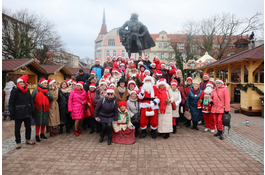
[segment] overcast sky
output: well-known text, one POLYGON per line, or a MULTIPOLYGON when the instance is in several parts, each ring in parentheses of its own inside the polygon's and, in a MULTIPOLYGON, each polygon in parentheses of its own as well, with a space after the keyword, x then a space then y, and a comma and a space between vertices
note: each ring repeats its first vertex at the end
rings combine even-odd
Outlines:
POLYGON ((130 12, 137 12, 139 15, 139 20, 148 27, 150 34, 157 33, 164 30, 168 33, 178 33, 181 29, 183 23, 187 20, 200 20, 222 12, 228 12, 233 13, 242 18, 253 16, 256 12, 261 12, 262 16, 261 19, 264 20, 264 0, 165 0, 161 1, 153 0, 111 0, 113 1, 105 0, 98 1, 92 0, 3 0, 2 3, 3 7, 10 9, 14 12, 25 8, 42 15, 56 24, 57 31, 61 36, 67 47, 74 54, 81 58, 88 57, 94 58, 94 42, 100 30, 103 16, 103 8, 105 8, 107 29, 109 31, 114 28, 119 27, 127 20, 130 18, 130 12))

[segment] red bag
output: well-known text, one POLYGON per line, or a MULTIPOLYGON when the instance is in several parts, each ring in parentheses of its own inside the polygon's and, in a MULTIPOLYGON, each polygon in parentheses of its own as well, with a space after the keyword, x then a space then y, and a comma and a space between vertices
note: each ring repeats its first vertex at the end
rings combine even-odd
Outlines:
POLYGON ((172 105, 172 110, 176 110, 177 108, 176 103, 174 102, 170 104, 172 105))
POLYGON ((84 118, 88 118, 92 116, 90 111, 90 107, 89 109, 88 105, 86 105, 84 116, 84 118))

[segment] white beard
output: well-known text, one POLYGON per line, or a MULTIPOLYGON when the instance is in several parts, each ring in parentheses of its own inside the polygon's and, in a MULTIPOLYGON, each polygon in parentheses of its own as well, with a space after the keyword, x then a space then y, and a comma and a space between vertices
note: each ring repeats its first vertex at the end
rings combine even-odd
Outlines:
POLYGON ((211 87, 205 87, 207 88, 203 91, 207 94, 211 94, 213 90, 211 87))
POLYGON ((120 78, 120 75, 117 75, 117 77, 114 73, 113 78, 113 79, 117 79, 120 78))
POLYGON ((131 74, 132 77, 136 77, 137 74, 131 74))
POLYGON ((153 88, 153 84, 151 83, 144 83, 143 86, 144 90, 149 94, 150 94, 153 88))

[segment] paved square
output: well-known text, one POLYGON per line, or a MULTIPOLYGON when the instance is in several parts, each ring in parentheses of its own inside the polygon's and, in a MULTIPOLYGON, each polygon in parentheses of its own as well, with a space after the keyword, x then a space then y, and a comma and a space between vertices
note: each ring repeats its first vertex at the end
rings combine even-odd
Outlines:
MULTIPOLYGON (((203 131, 203 127, 199 126, 199 131, 192 130, 180 124, 182 128, 177 130, 177 134, 170 134, 170 138, 166 140, 160 136, 155 140, 151 139, 150 132, 145 139, 141 139, 137 138, 135 145, 125 145, 113 144, 108 147, 106 136, 103 143, 99 143, 99 134, 89 134, 89 129, 85 131, 78 137, 74 135, 72 130, 71 134, 67 134, 57 135, 51 138, 47 133, 48 138, 33 146, 22 144, 22 148, 19 150, 14 149, 15 145, 14 132, 14 121, 3 121, 2 164, 2 173, 5 174, 116 174, 193 174, 264 174, 264 119, 260 117, 248 117, 243 114, 232 114, 232 127, 229 134, 225 133, 223 142, 218 138, 214 137, 212 133, 203 131), (250 126, 244 126, 247 118, 250 122, 250 126)), ((34 131, 32 137, 35 141, 34 131)))

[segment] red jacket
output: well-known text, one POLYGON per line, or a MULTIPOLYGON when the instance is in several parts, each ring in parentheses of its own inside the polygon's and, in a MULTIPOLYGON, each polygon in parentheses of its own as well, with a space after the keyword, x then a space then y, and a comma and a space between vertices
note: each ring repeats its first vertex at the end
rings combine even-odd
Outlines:
POLYGON ((181 95, 181 102, 184 106, 185 105, 186 99, 184 86, 181 84, 178 85, 178 90, 180 91, 181 95))
POLYGON ((200 96, 199 100, 197 104, 198 109, 202 109, 202 112, 206 113, 210 113, 211 111, 212 106, 211 105, 209 102, 210 102, 211 94, 207 94, 203 91, 200 96))
POLYGON ((213 103, 211 111, 213 113, 224 113, 224 111, 230 111, 230 99, 229 90, 224 86, 222 86, 218 88, 217 87, 213 90, 210 101, 214 102, 213 103))
POLYGON ((96 109, 93 107, 97 105, 94 103, 94 98, 96 93, 96 89, 94 92, 92 92, 89 90, 86 95, 87 95, 87 102, 91 104, 91 106, 89 108, 93 118, 94 116, 94 110, 96 109))

